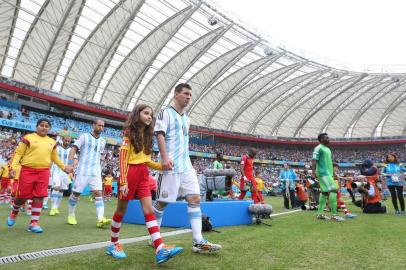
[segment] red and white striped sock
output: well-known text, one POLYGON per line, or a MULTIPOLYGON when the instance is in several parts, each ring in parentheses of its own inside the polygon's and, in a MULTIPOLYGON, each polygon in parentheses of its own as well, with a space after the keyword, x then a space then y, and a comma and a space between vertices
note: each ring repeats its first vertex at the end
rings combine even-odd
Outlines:
POLYGON ((32 203, 33 201, 29 199, 30 200, 27 200, 26 208, 27 210, 27 214, 31 214, 32 210, 32 203))
POLYGON ((0 193, 0 203, 4 203, 5 199, 5 193, 0 193))
POLYGON ((116 213, 115 212, 112 218, 111 229, 111 244, 113 245, 117 243, 119 239, 119 232, 121 227, 121 223, 123 218, 123 216, 116 213))
POLYGON ((13 204, 12 207, 11 213, 15 216, 17 216, 19 213, 21 205, 19 205, 13 204))
POLYGON ((34 201, 32 202, 31 219, 31 224, 40 222, 39 221, 39 217, 40 217, 43 204, 43 201, 41 200, 39 201, 34 201))
POLYGON ((145 217, 146 226, 153 242, 154 248, 155 246, 156 251, 159 251, 164 245, 163 240, 161 236, 159 227, 154 213, 149 214, 143 216, 145 217))

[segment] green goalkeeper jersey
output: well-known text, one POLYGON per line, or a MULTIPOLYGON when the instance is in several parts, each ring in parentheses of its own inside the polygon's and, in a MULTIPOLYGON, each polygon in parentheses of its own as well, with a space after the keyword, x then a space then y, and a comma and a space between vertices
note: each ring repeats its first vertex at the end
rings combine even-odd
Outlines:
POLYGON ((316 175, 319 176, 333 176, 333 167, 332 156, 330 148, 322 144, 319 144, 318 146, 314 148, 313 155, 312 159, 317 161, 316 171, 316 175))

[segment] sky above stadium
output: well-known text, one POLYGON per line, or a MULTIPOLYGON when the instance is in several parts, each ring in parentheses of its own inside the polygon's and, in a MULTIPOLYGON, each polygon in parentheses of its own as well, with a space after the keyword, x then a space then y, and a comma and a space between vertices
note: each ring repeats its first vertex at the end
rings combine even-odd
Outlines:
POLYGON ((396 0, 342 0, 338 1, 318 0, 252 0, 248 1, 242 0, 209 0, 208 2, 233 19, 238 19, 255 32, 260 34, 273 45, 283 48, 315 61, 339 68, 365 72, 392 73, 406 73, 406 37, 404 33, 406 1, 396 0))

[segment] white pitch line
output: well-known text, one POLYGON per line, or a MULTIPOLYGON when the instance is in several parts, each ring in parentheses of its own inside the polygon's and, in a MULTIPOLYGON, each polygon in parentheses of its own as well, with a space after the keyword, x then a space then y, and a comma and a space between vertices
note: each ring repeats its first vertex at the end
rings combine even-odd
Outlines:
POLYGON ((273 217, 283 215, 294 213, 299 212, 303 212, 303 210, 299 209, 297 210, 287 211, 285 212, 273 214, 270 215, 270 217, 273 217))
MULTIPOLYGON (((39 251, 28 253, 12 255, 0 257, 0 265, 24 261, 37 259, 52 256, 71 253, 103 248, 107 246, 111 241, 105 241, 103 242, 99 242, 66 247, 39 251)), ((139 242, 144 241, 150 239, 149 235, 145 236, 131 238, 121 239, 120 242, 125 244, 139 242)), ((165 237, 189 233, 193 230, 190 229, 183 229, 162 233, 160 234, 165 237)))

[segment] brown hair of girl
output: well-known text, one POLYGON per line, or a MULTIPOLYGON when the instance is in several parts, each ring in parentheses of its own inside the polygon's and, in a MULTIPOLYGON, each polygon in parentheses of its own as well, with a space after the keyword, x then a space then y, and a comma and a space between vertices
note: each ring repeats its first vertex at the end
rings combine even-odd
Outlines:
POLYGON ((129 138, 131 143, 134 148, 134 152, 138 153, 142 151, 147 155, 151 155, 153 143, 154 128, 155 120, 153 114, 153 109, 149 105, 143 104, 138 104, 134 106, 134 107, 128 118, 124 124, 124 128, 125 132, 129 138), (150 108, 152 112, 152 121, 150 125, 146 126, 141 121, 140 117, 141 111, 147 108, 150 108))

